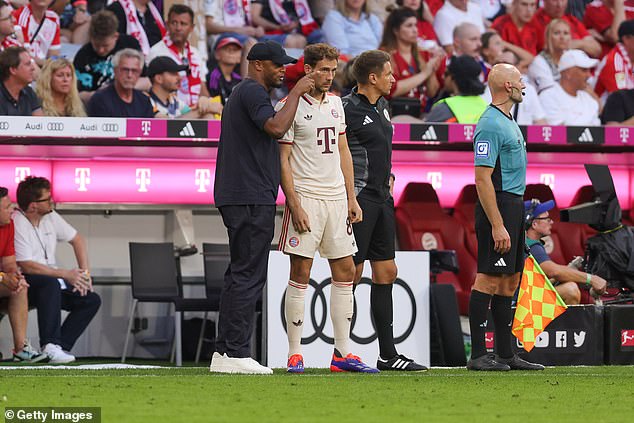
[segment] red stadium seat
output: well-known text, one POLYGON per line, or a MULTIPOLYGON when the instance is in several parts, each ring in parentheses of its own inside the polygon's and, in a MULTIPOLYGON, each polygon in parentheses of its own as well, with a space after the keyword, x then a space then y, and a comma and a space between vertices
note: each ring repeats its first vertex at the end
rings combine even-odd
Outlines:
POLYGON ((437 280, 440 283, 452 284, 456 290, 460 312, 465 315, 468 313, 468 305, 471 286, 474 280, 476 271, 476 262, 467 250, 464 243, 465 236, 463 227, 457 220, 445 213, 440 206, 436 192, 429 183, 409 183, 404 190, 396 210, 397 233, 401 250, 455 250, 460 268, 458 275, 447 272, 439 274, 437 280))
POLYGON ((474 184, 470 184, 463 187, 455 203, 453 216, 462 224, 465 231, 465 245, 473 257, 477 259, 477 240, 475 232, 475 206, 477 199, 477 192, 474 184))
MULTIPOLYGON (((553 261, 559 264, 567 264, 576 256, 584 255, 584 246, 582 234, 584 225, 560 221, 560 209, 556 204, 549 214, 555 222, 551 234, 550 239, 546 238, 546 250, 553 261)), ((544 184, 528 184, 525 192, 524 199, 528 200, 536 198, 543 202, 550 200, 555 200, 554 195, 550 187, 544 184)))
MULTIPOLYGON (((590 185, 586 185, 579 188, 571 202, 571 206, 573 206, 585 203, 594 201, 596 194, 593 187, 590 185)), ((582 241, 585 252, 585 247, 587 239, 595 235, 597 231, 593 229, 588 225, 582 225, 582 241)))

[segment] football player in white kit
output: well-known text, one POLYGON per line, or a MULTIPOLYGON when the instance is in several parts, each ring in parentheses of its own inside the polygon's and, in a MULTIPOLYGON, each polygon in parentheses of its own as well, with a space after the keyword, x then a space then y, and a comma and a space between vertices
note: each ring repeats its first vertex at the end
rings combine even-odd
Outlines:
MULTIPOLYGON (((302 96, 291 129, 279 140, 281 163, 281 185, 286 197, 286 206, 279 246, 290 257, 291 271, 285 298, 285 313, 289 343, 288 372, 303 373, 304 367, 301 344, 305 305, 305 295, 309 282, 313 258, 316 251, 329 260, 332 276, 330 300, 330 312, 334 334, 334 351, 330 368, 334 372, 354 372, 377 373, 377 369, 368 366, 349 351, 349 338, 353 307, 353 283, 355 268, 352 256, 357 250, 351 225, 362 220, 362 211, 355 197, 352 159, 347 143, 344 111, 340 98, 329 93, 336 72, 339 55, 337 49, 326 44, 312 44, 304 50, 304 70, 314 78, 315 85, 312 91, 302 96)), ((283 106, 283 99, 277 107, 283 106)))

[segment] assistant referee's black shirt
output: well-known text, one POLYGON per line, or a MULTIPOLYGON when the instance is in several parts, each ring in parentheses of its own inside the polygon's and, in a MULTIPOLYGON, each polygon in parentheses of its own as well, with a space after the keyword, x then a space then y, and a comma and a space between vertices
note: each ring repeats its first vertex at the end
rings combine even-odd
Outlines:
POLYGON ((353 157, 355 190, 358 197, 380 203, 384 202, 391 197, 389 190, 389 176, 391 172, 392 139, 393 129, 390 119, 387 100, 380 96, 376 104, 371 104, 365 96, 357 92, 357 87, 350 94, 342 98, 347 126, 346 133, 350 151, 353 157))

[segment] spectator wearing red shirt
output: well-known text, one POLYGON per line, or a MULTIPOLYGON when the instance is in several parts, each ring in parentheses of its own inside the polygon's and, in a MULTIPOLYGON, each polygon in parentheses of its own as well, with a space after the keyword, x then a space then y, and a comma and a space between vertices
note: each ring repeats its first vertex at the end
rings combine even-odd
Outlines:
POLYGON ((390 53, 393 75, 396 81, 392 86, 390 97, 405 97, 419 99, 423 109, 428 99, 436 95, 439 89, 439 82, 435 73, 440 61, 443 56, 438 54, 425 61, 417 44, 417 20, 416 13, 408 8, 400 8, 391 12, 386 20, 380 49, 390 53))
POLYGON ((634 19, 622 22, 618 29, 618 35, 619 41, 616 45, 603 59, 599 65, 595 74, 596 78, 594 89, 596 93, 604 102, 608 94, 621 89, 630 89, 634 88, 634 69, 632 63, 634 59, 634 19))
POLYGON ((435 32, 432 25, 433 21, 433 16, 430 12, 426 2, 421 0, 397 0, 396 4, 402 7, 410 9, 416 13, 418 34, 418 46, 423 50, 429 51, 439 46, 435 32))
POLYGON ((423 1, 425 2, 431 14, 435 17, 435 16, 438 11, 444 4, 444 0, 427 0, 423 1))
POLYGON ((545 43, 545 31, 546 27, 551 20, 557 18, 562 19, 568 22, 571 28, 571 32, 572 40, 570 48, 583 50, 589 55, 593 57, 599 57, 601 53, 601 47, 597 41, 592 37, 582 22, 573 16, 565 13, 568 4, 568 0, 544 0, 544 7, 539 9, 535 14, 531 22, 536 28, 538 40, 537 47, 538 51, 543 50, 545 43))
POLYGON ((618 41, 618 29, 621 23, 625 20, 634 18, 634 0, 596 0, 586 6, 584 18, 584 24, 588 29, 592 36, 601 44, 602 50, 602 57, 608 54, 618 41))
POLYGON ((538 54, 537 44, 538 38, 535 26, 529 25, 536 11, 537 5, 537 0, 513 0, 512 6, 509 13, 495 19, 492 25, 492 29, 499 33, 503 40, 506 42, 520 47, 534 55, 538 54))
POLYGON ((49 0, 30 0, 29 4, 15 11, 14 16, 22 31, 25 46, 38 65, 42 66, 48 57, 59 55, 61 49, 60 34, 60 18, 56 13, 48 9, 49 0))

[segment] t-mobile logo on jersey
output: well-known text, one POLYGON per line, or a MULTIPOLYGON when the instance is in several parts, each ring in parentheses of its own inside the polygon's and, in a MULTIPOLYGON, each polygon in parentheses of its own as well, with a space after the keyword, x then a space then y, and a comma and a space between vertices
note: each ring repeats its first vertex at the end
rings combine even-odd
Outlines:
POLYGON ((147 186, 151 184, 151 169, 147 168, 136 168, 136 185, 138 185, 138 192, 148 192, 147 186))
POLYGON ((211 172, 210 169, 195 169, 195 183, 198 188, 197 192, 201 192, 202 193, 207 192, 207 186, 210 186, 210 176, 211 172))
POLYGON ((330 154, 334 152, 330 148, 330 146, 336 144, 336 136, 335 138, 336 132, 335 127, 323 127, 321 128, 317 128, 317 144, 320 146, 324 145, 324 150, 321 154, 330 154))
POLYGON ((15 167, 15 183, 17 184, 19 183, 26 178, 26 177, 31 175, 31 171, 30 167, 15 167))
POLYGON ((90 176, 91 170, 90 168, 75 168, 75 184, 79 185, 77 191, 83 192, 87 192, 87 187, 91 182, 90 176))

